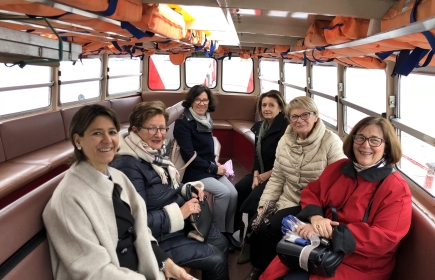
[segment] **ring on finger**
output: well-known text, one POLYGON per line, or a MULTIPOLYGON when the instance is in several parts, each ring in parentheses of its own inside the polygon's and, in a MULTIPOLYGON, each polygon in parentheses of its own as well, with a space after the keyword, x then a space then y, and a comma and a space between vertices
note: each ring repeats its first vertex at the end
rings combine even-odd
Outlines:
POLYGON ((316 225, 316 228, 319 230, 322 228, 321 225, 317 224, 319 225, 316 225))

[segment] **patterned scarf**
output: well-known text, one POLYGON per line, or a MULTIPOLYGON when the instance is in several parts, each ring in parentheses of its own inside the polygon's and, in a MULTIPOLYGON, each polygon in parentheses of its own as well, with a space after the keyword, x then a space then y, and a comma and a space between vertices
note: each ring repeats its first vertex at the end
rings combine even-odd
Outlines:
POLYGON ((373 165, 369 166, 363 166, 357 163, 358 162, 353 162, 355 170, 358 172, 360 172, 367 169, 374 167, 375 168, 380 168, 385 166, 386 165, 386 161, 384 157, 382 157, 378 162, 373 165))
POLYGON ((130 148, 136 153, 138 157, 147 162, 151 164, 152 168, 157 172, 161 179, 163 184, 168 184, 167 173, 165 172, 165 168, 167 170, 171 179, 174 188, 178 189, 180 180, 178 171, 169 159, 165 156, 166 152, 166 144, 165 142, 160 150, 155 150, 150 147, 135 133, 131 132, 126 138, 125 136, 125 141, 130 148))
POLYGON ((264 173, 264 165, 262 157, 261 149, 261 145, 262 139, 267 131, 269 127, 268 122, 265 120, 263 120, 263 122, 261 124, 258 137, 256 148, 258 159, 259 160, 260 174, 263 173, 264 173))
POLYGON ((211 127, 212 129, 212 125, 210 121, 210 113, 208 112, 207 111, 205 116, 198 115, 195 111, 194 111, 192 107, 189 107, 189 111, 190 111, 194 119, 198 122, 210 129, 211 127))

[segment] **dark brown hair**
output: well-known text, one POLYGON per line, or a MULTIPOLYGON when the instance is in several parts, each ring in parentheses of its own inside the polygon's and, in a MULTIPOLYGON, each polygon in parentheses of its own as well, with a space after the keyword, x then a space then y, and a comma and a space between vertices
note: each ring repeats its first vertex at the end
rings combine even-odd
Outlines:
POLYGON ((164 103, 160 101, 151 101, 149 102, 142 102, 136 105, 133 110, 129 117, 129 121, 130 125, 127 131, 131 132, 134 125, 139 131, 143 123, 157 115, 163 115, 165 119, 167 125, 169 118, 169 114, 166 110, 164 103))
POLYGON ((186 98, 182 103, 182 106, 186 108, 190 108, 194 102, 195 98, 197 97, 205 91, 207 95, 209 100, 208 108, 207 112, 214 112, 216 109, 217 104, 217 100, 214 96, 210 89, 207 86, 203 85, 194 85, 188 92, 186 98))
POLYGON ((355 155, 353 151, 353 136, 366 127, 373 124, 377 125, 381 130, 383 134, 383 138, 385 142, 385 156, 386 163, 391 164, 395 164, 400 160, 402 156, 402 152, 400 143, 396 134, 394 128, 389 121, 383 118, 377 117, 366 117, 358 122, 353 128, 348 136, 345 140, 343 144, 343 149, 344 153, 347 157, 353 161, 357 161, 355 155))
POLYGON ((78 162, 85 161, 87 158, 82 150, 78 150, 75 144, 74 137, 75 133, 81 137, 84 137, 84 133, 87 129, 93 122, 98 116, 106 116, 110 118, 113 122, 115 126, 118 133, 120 129, 120 124, 117 116, 115 112, 111 109, 104 106, 95 104, 96 105, 86 105, 81 108, 76 112, 71 121, 69 129, 69 134, 70 140, 74 147, 74 153, 72 158, 72 162, 78 162))
POLYGON ((261 94, 257 102, 257 111, 260 116, 261 119, 265 119, 264 118, 262 114, 262 101, 265 97, 274 98, 277 102, 280 108, 282 113, 285 113, 286 102, 283 96, 279 91, 275 90, 271 90, 267 92, 262 94, 261 94))

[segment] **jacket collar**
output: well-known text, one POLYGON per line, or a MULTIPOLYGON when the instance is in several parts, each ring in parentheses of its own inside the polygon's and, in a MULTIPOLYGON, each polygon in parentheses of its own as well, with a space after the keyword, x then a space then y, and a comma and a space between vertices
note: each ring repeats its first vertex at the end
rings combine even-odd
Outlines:
POLYGON ((282 122, 284 121, 284 115, 281 111, 275 118, 272 123, 268 130, 266 132, 264 136, 265 139, 268 135, 269 135, 273 133, 281 131, 282 122))
POLYGON ((353 165, 353 163, 351 160, 342 166, 341 170, 342 174, 354 178, 355 180, 357 175, 358 175, 364 179, 371 182, 375 182, 384 179, 393 172, 394 172, 394 170, 391 165, 387 164, 386 166, 379 168, 370 168, 357 173, 353 165))
MULTIPOLYGON (((284 115, 281 111, 275 118, 272 123, 272 124, 266 132, 263 138, 265 138, 269 135, 273 133, 281 131, 281 127, 283 122, 284 122, 284 115)), ((254 134, 258 134, 259 131, 262 124, 264 120, 263 121, 259 121, 255 123, 251 129, 251 130, 254 134)))
POLYGON ((91 188, 98 193, 104 196, 112 198, 114 185, 117 185, 118 190, 120 194, 122 200, 128 203, 130 202, 126 193, 127 192, 123 192, 123 186, 125 181, 117 170, 107 166, 111 179, 105 177, 91 165, 87 162, 83 161, 82 162, 73 164, 70 169, 70 172, 76 176, 85 183, 91 188))
POLYGON ((196 121, 191 113, 188 108, 185 108, 184 111, 184 115, 186 118, 188 122, 195 121, 197 125, 197 131, 200 132, 212 132, 213 124, 212 120, 210 119, 212 125, 211 128, 209 128, 196 121))

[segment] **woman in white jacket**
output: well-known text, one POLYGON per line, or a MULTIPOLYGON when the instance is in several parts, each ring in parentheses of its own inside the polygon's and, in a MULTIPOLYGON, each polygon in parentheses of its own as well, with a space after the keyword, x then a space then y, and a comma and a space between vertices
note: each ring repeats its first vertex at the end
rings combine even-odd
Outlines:
POLYGON ((340 159, 345 158, 342 148, 342 142, 337 135, 326 128, 319 116, 318 108, 312 98, 304 96, 295 98, 287 105, 286 113, 290 123, 278 144, 272 174, 261 197, 258 207, 258 215, 262 214, 263 208, 266 201, 276 202, 277 212, 269 217, 269 224, 263 224, 257 232, 253 233, 249 239, 251 246, 250 257, 253 268, 251 272, 245 279, 257 279, 276 255, 276 245, 282 237, 281 228, 281 222, 284 217, 298 214, 301 209, 299 205, 300 199, 300 191, 310 182, 318 178, 326 166, 340 159))
POLYGON ((69 132, 70 138, 74 148, 75 162, 66 173, 44 210, 43 219, 47 229, 54 279, 138 279, 136 280, 173 278, 180 279, 193 279, 184 270, 173 262, 164 251, 160 249, 147 226, 147 215, 145 203, 126 176, 121 172, 108 166, 115 156, 118 145, 118 133, 120 126, 117 116, 111 109, 98 105, 81 107, 72 119, 69 132))

